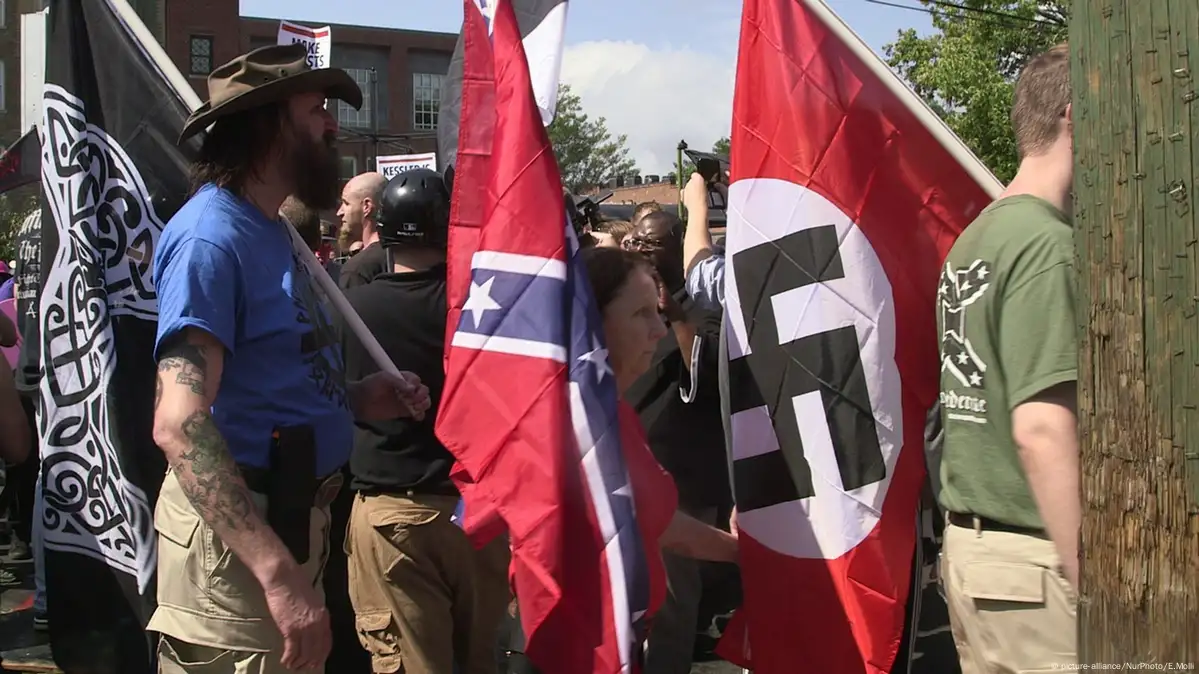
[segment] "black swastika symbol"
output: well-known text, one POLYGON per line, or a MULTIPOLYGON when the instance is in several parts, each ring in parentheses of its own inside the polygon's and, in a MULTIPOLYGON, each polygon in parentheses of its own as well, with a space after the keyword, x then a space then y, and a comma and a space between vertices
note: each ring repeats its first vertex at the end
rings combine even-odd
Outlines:
POLYGON ((772 297, 816 283, 845 278, 836 228, 830 225, 793 232, 782 238, 755 246, 733 255, 738 295, 749 337, 750 355, 729 360, 729 389, 732 414, 766 405, 781 449, 734 461, 734 489, 739 511, 743 512, 815 496, 810 467, 805 457, 793 400, 796 396, 819 391, 843 487, 848 492, 883 480, 887 471, 879 442, 854 326, 840 327, 780 344, 772 297))

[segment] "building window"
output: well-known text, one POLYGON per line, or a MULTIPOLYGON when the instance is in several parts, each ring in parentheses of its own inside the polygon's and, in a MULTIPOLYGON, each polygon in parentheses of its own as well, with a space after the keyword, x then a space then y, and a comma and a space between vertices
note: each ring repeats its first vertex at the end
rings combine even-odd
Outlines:
POLYGON ((0 0, 0 29, 7 28, 7 5, 6 0, 0 0))
POLYGON ((367 128, 371 126, 373 110, 373 97, 372 70, 363 68, 344 68, 345 72, 351 76, 361 89, 363 96, 363 104, 360 110, 356 110, 348 104, 342 101, 338 101, 337 115, 339 126, 349 128, 367 128))
POLYGON ((357 166, 357 156, 342 156, 340 159, 340 180, 347 181, 358 175, 357 166))
POLYGON ((190 47, 190 58, 189 73, 193 76, 207 76, 213 69, 213 38, 209 36, 191 36, 189 41, 190 47))
POLYGON ((440 97, 440 92, 444 75, 427 73, 413 73, 413 130, 433 130, 437 128, 439 115, 440 97))
POLYGON ((0 112, 6 111, 6 64, 4 60, 0 60, 0 112))

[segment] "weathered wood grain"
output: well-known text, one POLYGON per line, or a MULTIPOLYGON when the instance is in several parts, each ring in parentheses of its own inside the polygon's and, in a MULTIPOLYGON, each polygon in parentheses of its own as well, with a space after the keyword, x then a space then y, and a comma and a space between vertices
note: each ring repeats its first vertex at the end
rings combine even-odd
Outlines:
POLYGON ((1075 157, 1075 229, 1080 349, 1079 413, 1083 487, 1082 572, 1079 629, 1081 663, 1199 663, 1199 337, 1195 199, 1199 184, 1199 104, 1194 101, 1199 83, 1199 0, 1074 0, 1071 33, 1075 157))

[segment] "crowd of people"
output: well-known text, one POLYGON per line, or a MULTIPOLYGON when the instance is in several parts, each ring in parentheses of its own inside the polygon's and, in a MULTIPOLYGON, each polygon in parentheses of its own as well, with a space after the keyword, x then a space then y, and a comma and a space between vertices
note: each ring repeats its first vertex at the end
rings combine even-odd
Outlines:
MULTIPOLYGON (((271 46, 252 51, 215 70, 208 80, 210 101, 189 119, 180 141, 207 130, 192 170, 194 192, 163 230, 153 261, 159 308, 154 436, 169 464, 155 512, 158 547, 157 608, 147 628, 159 634, 159 671, 169 674, 311 671, 428 674, 489 674, 507 654, 509 671, 534 671, 520 656, 520 637, 504 638, 520 608, 508 584, 509 545, 503 536, 476 550, 458 522, 459 493, 449 475, 455 459, 433 432, 445 381, 446 257, 452 177, 419 168, 390 179, 366 172, 341 185, 330 97, 359 107, 363 96, 351 77, 339 69, 310 70, 302 46, 271 46), (347 257, 325 264, 349 303, 401 374, 388 373, 330 304, 294 244, 289 224, 314 253, 325 248, 321 211, 337 210, 347 257)), ((1063 45, 1030 61, 1017 84, 1012 116, 1022 161, 1018 176, 953 246, 940 281, 937 310, 942 352, 941 442, 928 447, 930 470, 946 522, 941 578, 964 673, 1044 671, 1074 662, 1074 606, 1078 575, 1079 484, 1074 414, 1075 352, 1070 240, 1071 122, 1068 52, 1063 45)), ((640 670, 650 674, 686 674, 691 668, 704 597, 716 570, 738 562, 736 511, 729 480, 718 376, 725 256, 708 228, 709 192, 728 198, 726 181, 696 174, 682 192, 687 223, 655 203, 639 204, 630 220, 589 223, 578 232, 625 418, 640 433, 623 444, 644 538, 659 545, 664 573, 653 578, 650 629, 640 670)), ((9 368, 0 368, 0 456, 18 466, 34 446, 33 405, 17 395, 9 368)), ((15 343, 16 329, 0 315, 0 346, 15 343)), ((34 607, 45 625, 44 586, 34 607)))

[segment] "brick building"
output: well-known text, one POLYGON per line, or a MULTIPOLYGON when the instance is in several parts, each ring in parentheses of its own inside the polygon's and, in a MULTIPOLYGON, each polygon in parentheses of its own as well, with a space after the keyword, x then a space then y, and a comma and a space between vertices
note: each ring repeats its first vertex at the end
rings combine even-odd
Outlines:
POLYGON ((649 175, 644 177, 638 176, 627 178, 621 178, 610 180, 606 185, 590 190, 587 194, 598 195, 612 190, 613 194, 605 203, 616 205, 627 205, 648 202, 656 202, 660 204, 677 204, 679 200, 679 189, 675 182, 674 174, 666 176, 649 175))
MULTIPOLYGON (((458 35, 452 34, 331 24, 331 66, 344 68, 360 83, 366 100, 361 112, 335 102, 342 133, 343 174, 347 177, 373 168, 375 155, 435 151, 440 91, 458 35)), ((275 42, 280 18, 255 18, 239 16, 239 0, 127 0, 203 100, 206 96, 206 77, 210 70, 243 52, 275 42)), ((21 14, 40 11, 46 4, 45 0, 0 0, 0 148, 18 139, 21 131, 21 14)))
MULTIPOLYGON (((343 157, 343 179, 374 168, 375 154, 382 155, 435 151, 441 85, 457 39, 456 34, 331 24, 331 66, 345 69, 358 82, 364 93, 364 107, 358 111, 341 102, 333 102, 341 131, 340 149, 343 157)), ((280 18, 240 17, 238 0, 156 0, 166 6, 163 15, 163 43, 168 54, 203 99, 207 97, 206 77, 212 68, 254 48, 276 43, 280 18)))

